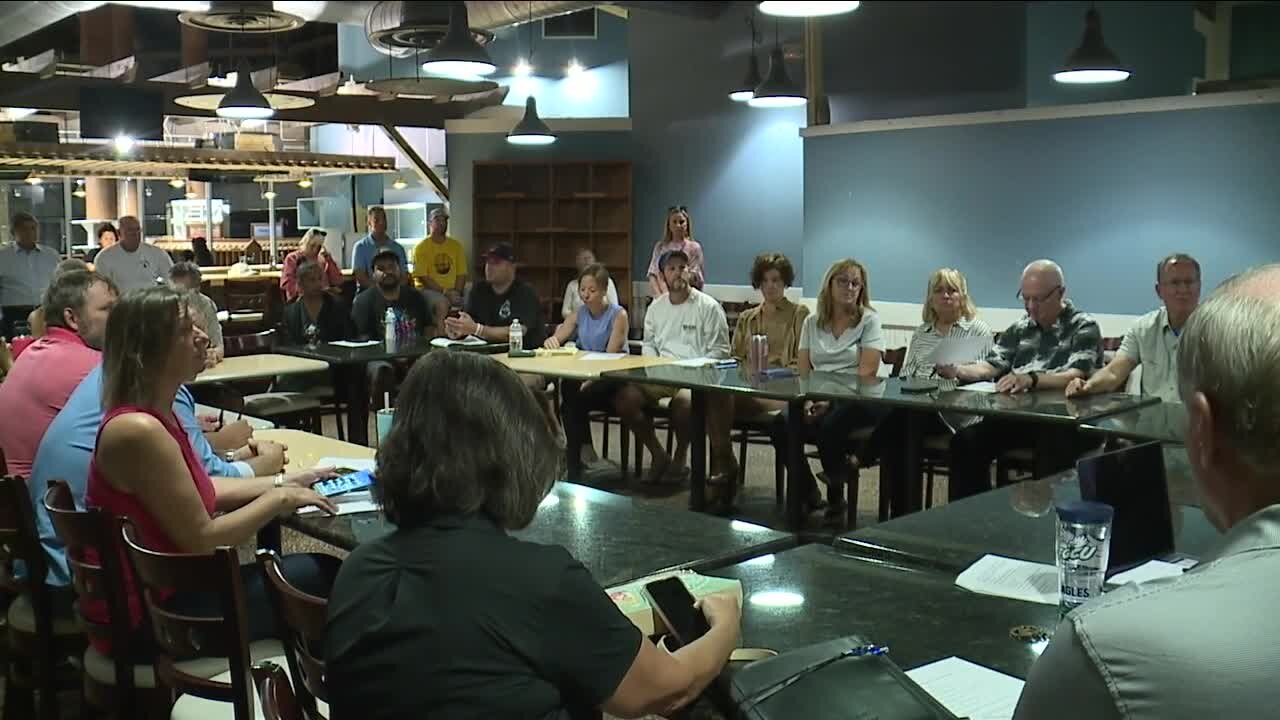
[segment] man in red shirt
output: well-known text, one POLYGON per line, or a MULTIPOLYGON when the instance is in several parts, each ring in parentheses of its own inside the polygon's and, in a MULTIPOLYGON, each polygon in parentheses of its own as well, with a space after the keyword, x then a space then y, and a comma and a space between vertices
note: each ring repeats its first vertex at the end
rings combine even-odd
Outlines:
POLYGON ((28 478, 37 448, 48 426, 65 404, 71 393, 100 361, 107 319, 117 297, 116 287, 106 277, 90 271, 71 271, 58 276, 45 294, 43 304, 47 329, 46 335, 33 342, 17 359, 0 388, 0 443, 10 474, 28 478))

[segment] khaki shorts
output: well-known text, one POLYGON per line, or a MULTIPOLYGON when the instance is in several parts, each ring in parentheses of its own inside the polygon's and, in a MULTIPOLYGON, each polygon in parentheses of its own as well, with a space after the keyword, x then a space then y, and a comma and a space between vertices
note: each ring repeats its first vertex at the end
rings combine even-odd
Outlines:
POLYGON ((672 386, 649 384, 636 384, 650 405, 658 405, 661 400, 666 399, 674 398, 683 388, 672 386))

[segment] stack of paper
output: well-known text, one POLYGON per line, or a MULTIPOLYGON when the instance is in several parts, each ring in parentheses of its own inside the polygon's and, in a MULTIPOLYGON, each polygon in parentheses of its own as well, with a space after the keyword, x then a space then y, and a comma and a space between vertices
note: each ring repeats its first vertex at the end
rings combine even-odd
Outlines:
POLYGON ((957 576, 955 584, 972 592, 1056 606, 1059 602, 1059 580, 1056 566, 1019 560, 987 554, 957 576))
POLYGON ((1128 583, 1134 583, 1139 584, 1162 578, 1177 577, 1183 575, 1183 567, 1177 564, 1156 560, 1151 560, 1128 571, 1116 574, 1106 581, 1107 586, 1119 586, 1128 583))
POLYGON ((943 705, 955 716, 972 720, 1011 720, 1024 685, 1024 681, 957 657, 950 657, 906 672, 909 677, 943 705))
POLYGON ((618 360, 627 357, 628 353, 622 352, 618 353, 596 352, 586 352, 578 359, 586 361, 607 361, 618 360))
POLYGON ((935 347, 928 357, 928 361, 936 365, 965 365, 983 359, 986 350, 990 343, 989 338, 970 336, 964 337, 946 338, 935 347))

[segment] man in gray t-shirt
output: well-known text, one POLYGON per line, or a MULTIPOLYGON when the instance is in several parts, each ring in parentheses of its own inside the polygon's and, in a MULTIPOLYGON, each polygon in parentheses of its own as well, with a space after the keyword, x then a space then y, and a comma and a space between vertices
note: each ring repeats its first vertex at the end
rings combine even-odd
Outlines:
POLYGON ((95 258, 95 269, 113 281, 122 295, 132 290, 144 288, 167 282, 169 269, 174 265, 167 251, 144 242, 140 223, 136 217, 126 216, 119 219, 118 224, 120 235, 118 243, 101 251, 95 258))

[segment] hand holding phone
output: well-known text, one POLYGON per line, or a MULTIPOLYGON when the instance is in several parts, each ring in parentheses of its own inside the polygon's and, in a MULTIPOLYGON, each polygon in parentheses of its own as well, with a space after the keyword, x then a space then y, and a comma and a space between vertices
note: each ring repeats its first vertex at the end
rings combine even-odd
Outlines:
POLYGON ((674 576, 646 584, 645 588, 653 602, 655 611, 680 647, 696 640, 710 630, 710 624, 700 608, 695 607, 695 600, 678 576, 674 576))
POLYGON ((367 470, 348 472, 348 473, 314 483, 311 487, 319 494, 327 498, 347 493, 366 489, 372 485, 374 480, 372 473, 367 470))

